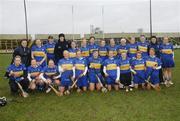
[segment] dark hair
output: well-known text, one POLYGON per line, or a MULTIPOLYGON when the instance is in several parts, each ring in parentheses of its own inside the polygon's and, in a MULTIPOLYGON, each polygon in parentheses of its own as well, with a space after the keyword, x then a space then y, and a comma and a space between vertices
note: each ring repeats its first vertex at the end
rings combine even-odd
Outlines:
POLYGON ((53 36, 49 35, 48 38, 49 39, 53 39, 53 36))
POLYGON ((60 37, 58 38, 63 37, 65 38, 65 35, 62 33, 61 32, 58 36, 60 37))
POLYGON ((94 36, 90 36, 89 40, 93 38, 95 39, 95 37, 94 36))
POLYGON ((157 37, 155 36, 151 36, 151 40, 153 38, 157 39, 157 37))

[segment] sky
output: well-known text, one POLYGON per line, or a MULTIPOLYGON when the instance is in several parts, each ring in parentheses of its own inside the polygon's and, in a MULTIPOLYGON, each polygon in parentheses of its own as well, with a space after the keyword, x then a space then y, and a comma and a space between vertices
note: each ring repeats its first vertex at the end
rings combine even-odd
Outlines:
MULTIPOLYGON (((28 28, 29 34, 55 34, 63 32, 69 34, 73 33, 78 34, 85 34, 90 33, 90 25, 94 25, 94 27, 99 27, 106 33, 134 32, 137 32, 138 28, 142 28, 144 32, 149 32, 149 0, 26 0, 28 21, 28 28)), ((152 14, 153 32, 180 32, 180 0, 152 0, 152 14)), ((24 8, 23 0, 0 0, 0 34, 25 34, 24 8)))

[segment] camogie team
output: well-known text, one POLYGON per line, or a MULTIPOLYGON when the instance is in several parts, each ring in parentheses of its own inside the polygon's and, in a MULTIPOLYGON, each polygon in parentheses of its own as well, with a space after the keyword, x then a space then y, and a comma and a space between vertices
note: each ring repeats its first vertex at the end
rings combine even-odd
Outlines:
MULTIPOLYGON (((139 88, 139 86, 143 89, 148 89, 153 88, 156 90, 160 90, 160 83, 163 83, 167 86, 173 85, 172 78, 172 69, 175 65, 174 64, 174 54, 173 45, 169 41, 169 37, 164 37, 162 42, 160 43, 157 42, 157 38, 154 36, 151 37, 150 41, 147 41, 144 35, 140 35, 140 41, 136 42, 134 37, 131 37, 127 43, 127 39, 123 38, 120 40, 120 44, 116 44, 114 39, 110 39, 108 46, 105 40, 100 40, 99 45, 95 44, 95 37, 91 36, 88 43, 84 37, 81 41, 81 46, 77 47, 75 41, 72 41, 70 45, 65 41, 65 36, 60 33, 58 43, 55 43, 53 37, 49 35, 48 41, 44 46, 41 40, 36 40, 30 51, 31 55, 30 65, 23 63, 21 55, 16 54, 11 65, 7 69, 7 74, 6 74, 9 79, 9 83, 10 87, 12 93, 17 93, 19 89, 24 90, 24 92, 29 92, 35 90, 45 91, 47 93, 51 91, 51 89, 55 90, 61 96, 65 94, 70 94, 70 90, 73 88, 77 89, 77 92, 81 92, 89 90, 91 91, 98 90, 107 91, 123 89, 127 92, 139 88)), ((27 44, 27 41, 23 40, 21 43, 27 44)))

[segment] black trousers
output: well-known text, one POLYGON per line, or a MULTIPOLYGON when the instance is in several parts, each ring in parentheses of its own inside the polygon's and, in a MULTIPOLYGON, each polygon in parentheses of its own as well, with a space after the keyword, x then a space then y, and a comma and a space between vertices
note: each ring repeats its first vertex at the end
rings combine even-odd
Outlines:
MULTIPOLYGON (((14 93, 18 92, 19 88, 16 82, 15 81, 10 79, 9 82, 10 90, 13 94, 14 93)), ((28 91, 29 81, 26 79, 24 79, 19 82, 22 87, 24 91, 28 91)))

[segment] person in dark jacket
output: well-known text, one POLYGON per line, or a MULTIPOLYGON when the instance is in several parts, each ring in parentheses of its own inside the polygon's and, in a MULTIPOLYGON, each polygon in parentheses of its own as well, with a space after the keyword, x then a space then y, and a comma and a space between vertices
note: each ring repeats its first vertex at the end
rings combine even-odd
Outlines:
POLYGON ((159 46, 159 42, 158 44, 156 36, 152 36, 150 40, 150 43, 148 47, 148 53, 150 49, 153 48, 154 48, 156 56, 159 58, 160 58, 159 46))
POLYGON ((68 50, 69 49, 69 45, 65 38, 65 36, 62 32, 60 35, 59 33, 59 39, 55 46, 54 50, 55 60, 56 65, 57 64, 60 58, 61 60, 63 57, 63 52, 64 50, 68 50))
POLYGON ((23 39, 25 40, 23 40, 20 42, 20 46, 15 49, 13 55, 12 64, 13 62, 13 61, 16 56, 20 56, 21 58, 21 63, 25 65, 27 68, 30 64, 31 60, 31 51, 29 47, 28 49, 28 44, 27 40, 23 39))

